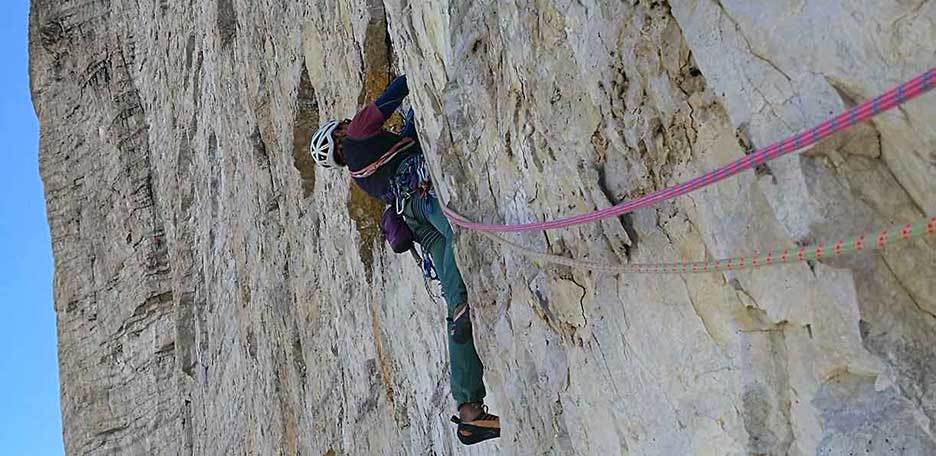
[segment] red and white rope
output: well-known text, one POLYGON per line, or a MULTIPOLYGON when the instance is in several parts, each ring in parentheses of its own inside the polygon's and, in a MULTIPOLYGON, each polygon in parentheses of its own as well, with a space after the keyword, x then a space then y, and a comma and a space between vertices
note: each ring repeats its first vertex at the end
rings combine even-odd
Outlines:
POLYGON ((853 253, 859 253, 882 249, 893 244, 936 234, 936 217, 929 217, 910 224, 898 225, 876 233, 870 233, 832 242, 821 242, 804 247, 772 249, 765 254, 756 253, 751 255, 707 261, 642 264, 623 264, 617 265, 579 260, 557 255, 538 252, 489 232, 478 231, 479 234, 499 244, 505 245, 519 252, 531 260, 589 270, 614 274, 626 273, 673 274, 701 273, 750 269, 773 265, 818 260, 853 253))
POLYGON ((579 225, 621 215, 663 201, 672 199, 710 185, 774 159, 807 147, 836 132, 845 130, 858 123, 901 105, 914 98, 932 89, 936 84, 936 68, 932 68, 927 71, 873 99, 823 122, 817 126, 794 135, 764 148, 758 149, 731 163, 686 182, 663 189, 633 200, 626 201, 613 206, 589 213, 556 220, 508 225, 482 223, 474 222, 443 204, 443 211, 453 224, 473 230, 495 232, 523 232, 549 230, 579 225))

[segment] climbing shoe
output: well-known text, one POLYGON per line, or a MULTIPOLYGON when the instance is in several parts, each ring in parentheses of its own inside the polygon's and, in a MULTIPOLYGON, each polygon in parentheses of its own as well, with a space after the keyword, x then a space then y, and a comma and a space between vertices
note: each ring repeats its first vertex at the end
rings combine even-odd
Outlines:
POLYGON ((457 435, 460 442, 465 445, 472 445, 487 440, 500 437, 500 424, 498 416, 487 413, 487 408, 483 405, 483 412, 477 417, 471 421, 463 421, 456 416, 451 416, 451 421, 457 425, 457 435))

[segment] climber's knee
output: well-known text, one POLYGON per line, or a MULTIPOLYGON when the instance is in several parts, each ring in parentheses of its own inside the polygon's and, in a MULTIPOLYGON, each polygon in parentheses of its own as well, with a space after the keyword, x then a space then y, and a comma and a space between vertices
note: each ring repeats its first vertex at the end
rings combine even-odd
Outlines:
POLYGON ((460 345, 467 343, 472 341, 472 330, 471 321, 467 304, 462 304, 456 308, 456 310, 452 318, 448 319, 449 333, 454 343, 460 345))

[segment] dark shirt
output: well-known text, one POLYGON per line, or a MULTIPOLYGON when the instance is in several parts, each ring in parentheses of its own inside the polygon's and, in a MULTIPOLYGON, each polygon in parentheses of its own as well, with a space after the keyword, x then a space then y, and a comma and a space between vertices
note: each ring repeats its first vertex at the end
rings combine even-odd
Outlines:
MULTIPOLYGON (((376 161, 391 149, 405 147, 408 143, 418 140, 413 120, 412 108, 407 114, 404 126, 399 135, 383 129, 383 124, 401 104, 405 96, 409 93, 405 74, 393 80, 375 102, 370 103, 355 115, 348 127, 347 135, 342 144, 345 161, 351 171, 357 171, 376 161)), ((378 171, 371 176, 353 179, 366 193, 390 203, 390 183, 402 159, 415 153, 422 153, 417 144, 398 154, 394 159, 380 167, 378 171)))

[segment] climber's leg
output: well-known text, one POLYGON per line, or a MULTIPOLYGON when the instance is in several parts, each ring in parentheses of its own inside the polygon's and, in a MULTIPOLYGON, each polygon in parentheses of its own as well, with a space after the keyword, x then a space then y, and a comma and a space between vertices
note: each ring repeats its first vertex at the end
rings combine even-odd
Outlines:
POLYGON ((444 298, 447 304, 448 338, 451 372, 451 388, 453 397, 458 405, 483 402, 486 393, 483 382, 483 367, 477 354, 472 335, 470 317, 467 304, 467 291, 457 266, 453 250, 453 235, 450 227, 434 198, 414 196, 408 199, 404 213, 418 241, 425 251, 429 252, 441 281, 444 298))

